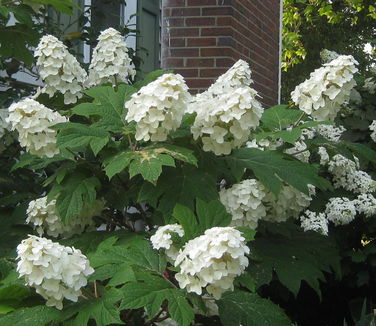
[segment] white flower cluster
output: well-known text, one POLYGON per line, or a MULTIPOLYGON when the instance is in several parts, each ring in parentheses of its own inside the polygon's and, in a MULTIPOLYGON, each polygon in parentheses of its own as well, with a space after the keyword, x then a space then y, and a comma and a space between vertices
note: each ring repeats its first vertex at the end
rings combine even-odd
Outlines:
POLYGON ((376 120, 373 120, 370 126, 369 127, 369 128, 372 132, 370 136, 373 141, 376 142, 376 120))
POLYGON ((143 87, 136 93, 132 95, 132 98, 124 104, 128 111, 125 119, 129 122, 133 121, 137 122, 135 140, 154 141, 165 141, 169 132, 175 130, 180 126, 182 118, 186 110, 190 96, 188 89, 182 76, 178 74, 164 74, 154 81, 143 87))
POLYGON ((59 151, 56 146, 56 131, 50 128, 52 126, 58 123, 67 122, 66 118, 46 107, 33 99, 26 99, 13 104, 9 107, 9 116, 6 120, 12 125, 11 130, 18 130, 20 146, 26 147, 27 151, 34 155, 52 157, 60 152, 59 151))
POLYGON ((243 61, 239 61, 227 72, 223 75, 205 92, 197 95, 190 104, 188 111, 191 113, 196 113, 196 117, 191 129, 194 140, 201 138, 204 151, 212 151, 217 155, 230 154, 231 150, 245 144, 249 137, 251 129, 255 129, 259 124, 260 119, 263 113, 263 109, 260 103, 256 100, 257 92, 248 86, 252 81, 250 77, 251 72, 248 65, 243 61))
POLYGON ((317 133, 330 141, 335 142, 339 142, 342 135, 346 130, 343 126, 327 125, 319 125, 317 128, 317 133))
POLYGON ((376 83, 375 79, 371 77, 372 78, 366 78, 364 81, 363 89, 364 88, 366 90, 371 94, 375 94, 376 92, 376 83))
POLYGON ((40 238, 35 236, 31 236, 23 241, 17 246, 18 261, 17 270, 21 278, 25 276, 26 284, 35 288, 37 293, 47 300, 46 305, 62 309, 63 305, 62 302, 64 298, 76 302, 81 294, 81 288, 87 285, 87 277, 95 271, 91 268, 88 260, 80 251, 72 247, 66 247, 45 238, 40 238))
POLYGON ((64 95, 64 103, 67 104, 76 103, 78 98, 82 97, 82 92, 84 83, 87 77, 86 71, 82 68, 74 56, 69 53, 66 46, 54 36, 50 35, 47 35, 42 37, 34 54, 37 58, 37 66, 41 77, 46 84, 42 91, 46 93, 51 97, 58 91, 64 95))
POLYGON ((358 160, 359 159, 355 158, 355 162, 337 153, 328 163, 328 170, 333 176, 334 186, 337 188, 341 187, 349 191, 356 193, 366 193, 373 192, 376 188, 376 183, 368 173, 359 170, 359 165, 358 160))
POLYGON ((301 226, 304 230, 305 232, 310 230, 313 231, 318 232, 324 235, 328 235, 328 221, 325 214, 323 213, 317 213, 307 210, 306 210, 302 216, 300 218, 301 222, 301 226))
POLYGON ((320 157, 320 163, 321 165, 325 165, 329 163, 330 159, 329 155, 325 147, 321 147, 321 145, 318 149, 318 153, 320 157))
POLYGON ((10 125, 7 119, 9 115, 9 114, 8 110, 4 109, 0 109, 0 139, 2 138, 7 130, 10 130, 10 125))
POLYGON ((376 200, 372 194, 361 194, 353 201, 357 211, 362 214, 364 214, 367 218, 376 214, 376 200))
POLYGON ((131 66, 130 59, 128 55, 128 49, 123 37, 120 32, 112 28, 108 28, 100 33, 97 46, 94 48, 91 63, 89 67, 89 74, 87 82, 88 88, 106 83, 111 83, 115 86, 117 82, 127 82, 129 77, 134 77, 135 71, 131 66))
POLYGON ((303 193, 291 186, 285 185, 276 197, 272 192, 268 192, 264 199, 266 208, 267 210, 267 214, 264 218, 265 220, 273 222, 282 222, 286 221, 289 217, 295 218, 299 217, 300 213, 309 206, 312 200, 312 197, 315 193, 315 187, 311 185, 308 185, 309 189, 309 196, 303 193))
POLYGON ((170 259, 175 260, 178 254, 178 250, 173 246, 172 233, 176 234, 180 237, 184 237, 184 231, 182 227, 178 224, 169 224, 158 228, 155 234, 150 238, 153 248, 157 250, 161 249, 165 249, 166 254, 170 259))
POLYGON ((56 200, 53 200, 47 203, 47 196, 31 201, 29 204, 27 211, 27 216, 26 223, 31 224, 41 237, 45 233, 50 236, 55 237, 63 236, 64 237, 69 237, 75 234, 81 234, 86 230, 94 227, 94 221, 92 217, 98 214, 100 214, 104 206, 104 202, 99 200, 89 207, 85 205, 80 215, 71 219, 65 225, 56 212, 56 200))
POLYGON ((206 287, 207 292, 212 295, 216 299, 220 299, 222 293, 228 290, 233 290, 233 282, 236 276, 241 275, 248 265, 248 259, 246 256, 249 252, 244 239, 239 231, 231 227, 214 227, 205 231, 204 235, 200 236, 189 241, 180 252, 175 262, 175 266, 179 266, 180 270, 175 276, 181 288, 187 288, 187 292, 194 292, 201 296, 202 289, 206 287))
POLYGON ((336 197, 330 199, 326 206, 325 213, 328 220, 332 222, 336 225, 343 225, 348 224, 355 219, 356 212, 356 208, 354 202, 345 197, 336 197))
POLYGON ((309 115, 316 121, 334 120, 342 105, 349 100, 351 90, 356 84, 353 75, 359 70, 356 68, 357 62, 352 56, 345 56, 341 55, 335 59, 325 64, 320 68, 311 73, 310 78, 306 80, 295 88, 295 90, 291 93, 291 97, 295 104, 303 111, 309 115))
POLYGON ((256 229, 258 224, 258 220, 266 216, 266 209, 262 202, 262 201, 266 195, 266 191, 263 185, 257 179, 248 179, 236 184, 235 184, 230 188, 221 190, 219 194, 220 196, 220 200, 225 207, 228 213, 232 215, 232 226, 246 226, 252 229, 256 229))
POLYGON ((217 78, 216 82, 211 85, 208 89, 208 93, 215 95, 220 95, 226 92, 230 92, 237 88, 246 87, 253 83, 253 81, 251 78, 251 71, 249 67, 248 63, 243 60, 238 60, 228 71, 217 78))

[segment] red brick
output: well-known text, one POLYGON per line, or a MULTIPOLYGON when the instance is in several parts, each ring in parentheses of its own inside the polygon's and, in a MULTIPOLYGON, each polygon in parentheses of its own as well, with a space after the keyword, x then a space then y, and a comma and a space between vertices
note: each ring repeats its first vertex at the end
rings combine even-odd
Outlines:
POLYGON ((231 58, 216 58, 216 67, 231 67, 235 62, 235 60, 231 58))
POLYGON ((186 24, 186 26, 208 26, 215 25, 215 18, 209 17, 201 18, 186 18, 185 22, 186 24))
POLYGON ((226 72, 227 69, 200 69, 200 77, 212 77, 216 78, 218 77, 225 72, 226 72))
POLYGON ((172 47, 184 47, 186 44, 186 39, 184 38, 170 38, 168 42, 169 42, 169 46, 172 47))
POLYGON ((226 17, 219 17, 215 18, 217 19, 217 26, 231 26, 232 24, 233 18, 229 16, 224 16, 226 17))
POLYGON ((199 49, 189 48, 171 48, 170 51, 171 56, 176 57, 198 57, 199 55, 199 49))
POLYGON ((187 41, 187 46, 215 46, 217 42, 217 39, 215 38, 188 38, 187 41))
POLYGON ((184 18, 172 18, 169 17, 165 18, 165 25, 172 27, 180 27, 184 26, 184 18))
POLYGON ((200 55, 204 57, 215 57, 232 56, 233 54, 233 50, 230 48, 222 48, 216 47, 214 48, 201 48, 200 51, 200 55))
POLYGON ((170 58, 164 58, 164 64, 169 67, 179 67, 183 66, 184 63, 184 59, 180 58, 174 58, 168 57, 170 58))
POLYGON ((201 10, 200 8, 173 8, 171 11, 171 16, 175 17, 175 16, 179 17, 196 16, 200 16, 201 10))
POLYGON ((186 78, 189 77, 198 77, 199 74, 198 73, 199 70, 197 69, 174 69, 174 73, 180 74, 184 77, 186 78))
POLYGON ((198 36, 200 31, 198 28, 174 28, 169 31, 170 37, 176 37, 193 36, 198 36))
POLYGON ((217 4, 217 0, 186 0, 188 1, 187 5, 190 6, 200 6, 215 5, 217 4))
POLYGON ((193 88, 199 88, 197 89, 207 88, 213 83, 213 79, 188 79, 186 80, 188 87, 193 88))
POLYGON ((188 58, 186 61, 186 66, 189 67, 213 67, 214 65, 214 59, 208 58, 188 58))
POLYGON ((226 7, 220 6, 222 7, 211 7, 203 8, 202 11, 202 16, 219 16, 232 15, 233 12, 233 8, 231 7, 226 7))
POLYGON ((201 36, 231 36, 232 34, 232 29, 228 27, 219 27, 215 28, 202 28, 201 31, 201 36))

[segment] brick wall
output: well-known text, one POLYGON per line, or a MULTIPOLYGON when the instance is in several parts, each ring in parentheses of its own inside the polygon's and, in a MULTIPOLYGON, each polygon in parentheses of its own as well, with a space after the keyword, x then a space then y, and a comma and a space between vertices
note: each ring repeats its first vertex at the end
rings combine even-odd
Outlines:
POLYGON ((253 72, 252 76, 255 82, 254 87, 263 98, 262 102, 266 107, 276 104, 278 100, 279 52, 279 28, 280 0, 162 0, 162 48, 161 59, 163 68, 169 68, 183 75, 193 92, 201 91, 209 86, 218 76, 224 72, 237 60, 241 58, 249 62, 253 72))

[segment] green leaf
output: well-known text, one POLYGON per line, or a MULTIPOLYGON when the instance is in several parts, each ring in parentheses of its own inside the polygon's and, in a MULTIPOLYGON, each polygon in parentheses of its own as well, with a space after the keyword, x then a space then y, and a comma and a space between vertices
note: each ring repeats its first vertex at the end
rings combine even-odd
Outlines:
POLYGON ((33 0, 33 2, 42 4, 46 5, 50 5, 54 7, 56 10, 60 12, 68 15, 72 15, 73 13, 72 9, 75 8, 79 8, 77 4, 71 0, 33 0))
POLYGON ((52 158, 43 157, 39 157, 26 152, 21 155, 18 162, 12 166, 11 172, 12 171, 14 171, 20 168, 22 168, 27 167, 28 169, 35 170, 42 169, 46 167, 50 164, 56 162, 58 162, 64 160, 64 158, 58 155, 56 155, 52 158))
POLYGON ((29 326, 33 325, 44 326, 48 324, 52 321, 56 320, 60 317, 62 313, 58 310, 54 308, 48 307, 44 305, 28 308, 23 308, 15 310, 15 311, 0 317, 0 325, 5 326, 29 326))
POLYGON ((247 148, 241 148, 243 149, 234 150, 232 154, 226 158, 227 160, 234 161, 233 164, 252 170, 255 175, 264 185, 268 189, 277 195, 282 188, 283 184, 283 181, 287 183, 305 194, 309 194, 307 185, 311 184, 323 190, 331 189, 331 183, 318 175, 318 171, 315 167, 308 164, 297 161, 288 160, 286 155, 276 151, 262 151, 257 149, 247 148))
POLYGON ((123 308, 135 309, 143 307, 148 307, 148 313, 150 318, 157 314, 166 299, 168 302, 168 310, 173 320, 177 322, 179 326, 189 326, 193 320, 194 316, 193 310, 187 301, 182 292, 172 287, 172 284, 161 278, 153 277, 154 278, 147 279, 142 283, 130 283, 123 286, 122 290, 124 294, 123 308))
POLYGON ((80 214, 84 204, 90 205, 93 204, 96 198, 96 190, 100 185, 100 181, 95 177, 87 177, 78 173, 74 173, 68 178, 63 181, 62 184, 55 186, 48 195, 50 200, 58 196, 56 202, 56 209, 61 219, 65 222, 74 217, 80 214))
POLYGON ((274 140, 278 139, 282 139, 284 141, 291 144, 295 144, 295 143, 301 136, 302 132, 300 128, 295 128, 291 130, 285 130, 273 132, 264 132, 256 135, 256 140, 259 141, 265 138, 269 137, 274 140))
POLYGON ((120 310, 118 306, 118 302, 123 298, 122 292, 117 289, 113 288, 104 292, 103 296, 97 299, 87 300, 81 301, 80 303, 73 306, 65 312, 66 316, 76 315, 72 322, 72 326, 80 326, 87 325, 90 320, 95 320, 97 326, 107 326, 110 324, 123 324, 120 318, 120 310))
POLYGON ((156 187, 150 184, 144 183, 140 191, 138 201, 148 201, 153 205, 158 207, 158 210, 167 214, 171 214, 176 204, 178 203, 188 207, 193 211, 194 207, 195 199, 199 198, 207 202, 218 198, 218 192, 216 186, 216 180, 212 175, 205 171, 188 166, 180 167, 173 170, 169 168, 166 169, 159 178, 156 187), (159 198, 159 202, 155 201, 159 198))
POLYGON ((297 122, 303 118, 305 114, 301 110, 289 109, 287 105, 278 105, 264 111, 263 115, 261 119, 262 124, 261 127, 266 128, 271 131, 281 130, 289 126, 295 125, 297 122))
POLYGON ((258 294, 240 291, 236 291, 234 292, 229 292, 224 295, 221 300, 217 301, 219 309, 219 315, 223 326, 239 326, 240 324, 244 326, 292 326, 292 323, 285 314, 282 309, 269 300, 261 298, 258 294))
POLYGON ((190 239, 196 237, 198 229, 198 223, 196 217, 192 211, 189 208, 178 203, 175 206, 172 214, 183 228, 185 233, 185 238, 190 239))
POLYGON ((368 146, 364 144, 358 143, 343 142, 344 145, 349 149, 358 157, 363 158, 373 163, 376 163, 376 151, 373 150, 368 146))
POLYGON ((199 227, 202 233, 206 230, 215 227, 223 227, 228 226, 231 222, 232 218, 230 214, 228 214, 225 208, 222 203, 218 200, 214 200, 207 203, 197 198, 196 205, 196 212, 198 217, 198 221, 199 227))
POLYGON ((144 179, 152 183, 155 183, 162 172, 162 166, 168 166, 175 167, 175 163, 174 158, 181 161, 196 165, 197 161, 190 150, 176 146, 167 144, 160 144, 158 145, 151 146, 141 149, 143 150, 132 151, 128 150, 120 153, 111 158, 106 160, 104 170, 110 179, 116 174, 122 172, 125 168, 129 167, 129 173, 131 178, 140 173, 144 179))
POLYGON ((76 106, 71 110, 75 115, 79 115, 89 117, 100 117, 99 121, 94 123, 92 127, 100 128, 109 131, 120 133, 125 126, 127 125, 125 121, 125 115, 126 111, 124 107, 124 104, 136 90, 135 88, 129 85, 123 84, 119 85, 117 90, 110 86, 103 86, 89 89, 84 92, 86 94, 94 99, 93 103, 83 103, 76 106))
POLYGON ((298 227, 292 223, 284 223, 284 225, 276 225, 266 224, 268 227, 268 233, 263 237, 257 238, 252 243, 252 254, 251 259, 255 261, 250 263, 249 270, 255 277, 258 286, 270 282, 274 271, 280 281, 284 285, 296 296, 300 289, 302 280, 306 282, 320 295, 320 282, 325 280, 323 272, 340 274, 340 259, 337 247, 329 238, 314 232, 304 232, 298 227))
POLYGON ((61 150, 68 148, 74 150, 78 150, 89 145, 96 156, 102 148, 108 143, 110 139, 110 135, 106 130, 98 128, 77 123, 73 123, 67 122, 55 126, 61 129, 57 136, 57 145, 61 150))

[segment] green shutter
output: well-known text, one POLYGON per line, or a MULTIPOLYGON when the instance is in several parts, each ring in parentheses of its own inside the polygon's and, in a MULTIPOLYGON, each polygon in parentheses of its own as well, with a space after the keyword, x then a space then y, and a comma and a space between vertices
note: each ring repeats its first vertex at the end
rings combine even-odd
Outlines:
POLYGON ((159 55, 160 51, 160 0, 138 0, 138 4, 137 27, 139 34, 137 41, 138 56, 142 58, 143 62, 141 66, 141 76, 149 72, 160 68, 160 59, 159 55), (146 48, 146 51, 141 50, 146 48))

